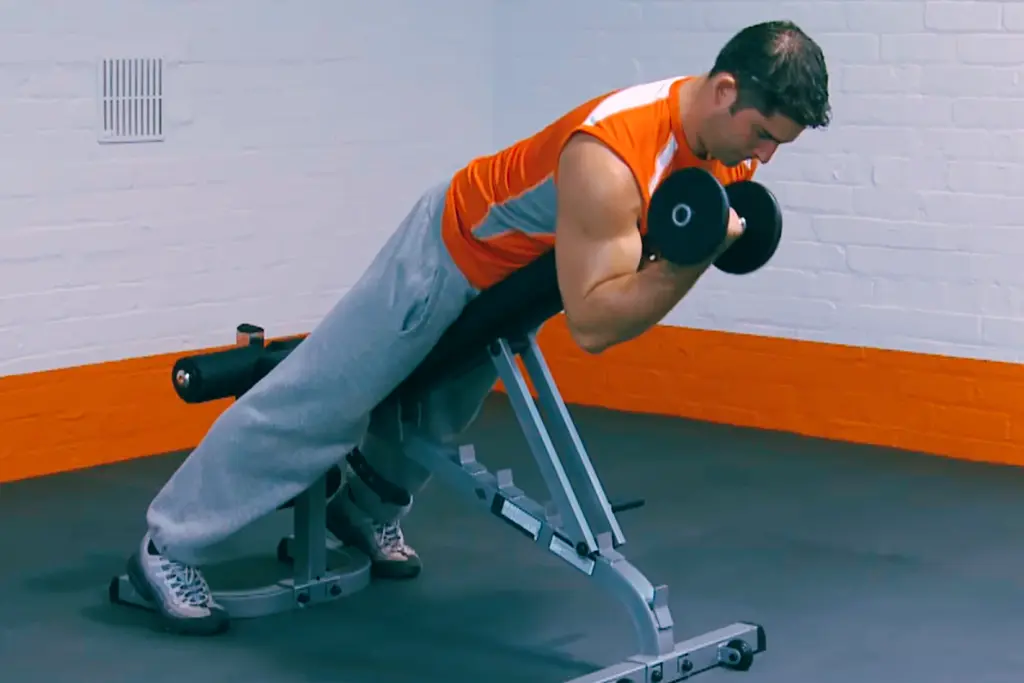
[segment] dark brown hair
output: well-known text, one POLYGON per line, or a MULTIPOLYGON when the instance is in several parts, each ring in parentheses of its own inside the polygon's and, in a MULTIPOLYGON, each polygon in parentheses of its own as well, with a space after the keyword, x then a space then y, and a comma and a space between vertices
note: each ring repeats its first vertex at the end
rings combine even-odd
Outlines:
POLYGON ((793 22, 778 20, 755 24, 741 30, 728 41, 719 53, 709 75, 727 73, 737 80, 738 94, 734 110, 752 107, 767 117, 780 113, 803 127, 822 128, 829 126, 831 118, 828 88, 828 74, 824 56, 820 46, 793 22))

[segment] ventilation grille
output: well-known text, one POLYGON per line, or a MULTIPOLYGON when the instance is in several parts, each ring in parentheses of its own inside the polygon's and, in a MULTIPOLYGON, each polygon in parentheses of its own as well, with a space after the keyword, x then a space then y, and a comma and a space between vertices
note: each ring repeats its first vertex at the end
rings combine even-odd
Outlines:
POLYGON ((99 65, 99 106, 100 127, 99 142, 106 143, 159 141, 163 139, 163 59, 126 58, 122 59, 102 59, 99 65))

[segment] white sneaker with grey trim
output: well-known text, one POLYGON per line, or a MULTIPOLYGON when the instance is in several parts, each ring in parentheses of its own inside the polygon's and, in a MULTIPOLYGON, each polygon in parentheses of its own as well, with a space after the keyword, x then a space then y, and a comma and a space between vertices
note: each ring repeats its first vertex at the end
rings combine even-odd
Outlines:
POLYGON ((226 631, 229 625, 228 614, 214 599, 206 580, 198 569, 160 555, 148 534, 142 540, 139 550, 128 561, 127 574, 132 585, 140 595, 154 605, 161 616, 167 629, 179 633, 193 635, 212 635, 226 631))
POLYGON ((416 551, 407 544, 399 522, 382 524, 375 522, 361 510, 352 498, 350 490, 346 485, 327 506, 327 530, 344 545, 355 548, 368 556, 371 561, 371 575, 377 578, 396 580, 416 578, 422 570, 422 563, 416 551))

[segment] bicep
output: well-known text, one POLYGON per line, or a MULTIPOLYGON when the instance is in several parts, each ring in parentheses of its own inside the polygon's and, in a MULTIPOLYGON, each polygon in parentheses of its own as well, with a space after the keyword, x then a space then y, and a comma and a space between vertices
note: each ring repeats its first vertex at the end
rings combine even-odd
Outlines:
POLYGON ((558 203, 556 233, 556 257, 558 280, 567 316, 571 318, 592 290, 605 282, 635 273, 642 257, 642 240, 637 226, 643 200, 632 172, 622 160, 601 142, 585 134, 577 134, 568 142, 561 156, 558 169, 558 203))

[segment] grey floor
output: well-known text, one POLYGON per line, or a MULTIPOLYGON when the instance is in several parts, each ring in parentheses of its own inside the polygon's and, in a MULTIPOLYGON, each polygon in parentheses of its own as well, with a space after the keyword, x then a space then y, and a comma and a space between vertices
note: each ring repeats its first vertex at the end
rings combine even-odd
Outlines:
MULTIPOLYGON (((758 621, 767 628, 769 649, 746 674, 712 670, 691 680, 772 683, 891 681, 905 683, 1021 683, 1024 672, 1024 471, 683 421, 575 408, 577 422, 612 496, 646 497, 647 507, 623 514, 628 556, 656 583, 668 583, 679 639, 739 620, 758 621)), ((557 683, 631 655, 632 635, 623 611, 574 572, 439 487, 431 486, 407 525, 407 534, 425 559, 426 571, 415 583, 378 584, 343 601, 301 613, 236 623, 230 634, 207 639, 177 637, 156 631, 148 612, 107 604, 106 587, 139 537, 146 503, 182 456, 172 455, 0 486, 0 680, 11 683, 124 683, 186 681, 190 683, 363 683, 420 682, 557 683)), ((493 466, 512 465, 522 486, 535 490, 539 482, 508 406, 500 395, 492 400, 472 433, 481 459, 493 466)), ((255 573, 271 565, 277 539, 287 531, 288 513, 279 513, 234 538, 223 552, 248 557, 255 573)))

